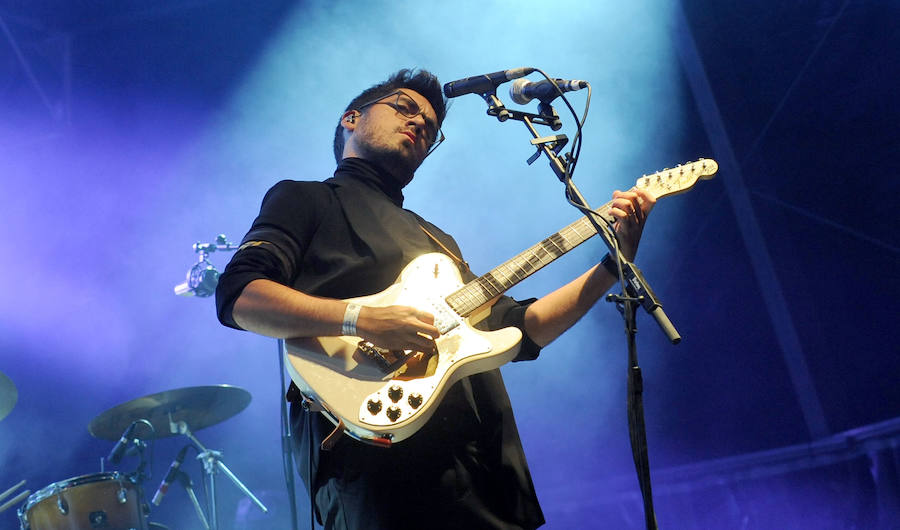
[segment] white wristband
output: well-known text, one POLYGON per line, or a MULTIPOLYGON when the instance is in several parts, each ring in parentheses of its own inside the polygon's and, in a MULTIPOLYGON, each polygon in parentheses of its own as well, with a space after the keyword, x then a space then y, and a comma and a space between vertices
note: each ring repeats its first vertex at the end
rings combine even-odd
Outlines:
POLYGON ((356 336, 357 332, 357 328, 356 326, 359 314, 362 307, 361 305, 353 303, 348 303, 344 314, 342 326, 342 334, 346 336, 356 336))

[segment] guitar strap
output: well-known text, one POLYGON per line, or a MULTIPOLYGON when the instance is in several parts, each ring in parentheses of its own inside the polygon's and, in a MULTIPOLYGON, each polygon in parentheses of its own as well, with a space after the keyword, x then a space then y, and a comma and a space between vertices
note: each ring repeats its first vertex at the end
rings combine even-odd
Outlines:
POLYGON ((456 255, 453 251, 448 248, 436 237, 421 224, 419 226, 423 232, 439 246, 457 265, 463 273, 471 272, 470 269, 469 264, 456 255))

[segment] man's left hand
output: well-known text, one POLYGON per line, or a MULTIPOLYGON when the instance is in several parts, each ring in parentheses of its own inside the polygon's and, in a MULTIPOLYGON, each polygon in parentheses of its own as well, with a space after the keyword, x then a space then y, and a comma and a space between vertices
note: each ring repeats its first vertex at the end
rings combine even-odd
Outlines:
POLYGON ((630 262, 634 259, 645 222, 656 201, 655 197, 644 189, 634 189, 629 191, 614 191, 612 205, 609 211, 612 216, 616 218, 615 230, 619 240, 621 251, 630 262))

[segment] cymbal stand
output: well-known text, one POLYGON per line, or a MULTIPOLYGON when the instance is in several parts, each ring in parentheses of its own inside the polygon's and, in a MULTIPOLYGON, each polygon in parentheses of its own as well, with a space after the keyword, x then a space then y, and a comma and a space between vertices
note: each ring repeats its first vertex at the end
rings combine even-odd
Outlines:
POLYGON ((169 422, 171 432, 186 436, 198 451, 198 458, 203 464, 208 486, 207 495, 209 526, 210 530, 218 530, 215 476, 219 470, 224 474, 252 501, 265 513, 268 513, 268 509, 231 471, 222 460, 222 452, 208 449, 196 438, 184 421, 173 422, 170 414, 169 422))

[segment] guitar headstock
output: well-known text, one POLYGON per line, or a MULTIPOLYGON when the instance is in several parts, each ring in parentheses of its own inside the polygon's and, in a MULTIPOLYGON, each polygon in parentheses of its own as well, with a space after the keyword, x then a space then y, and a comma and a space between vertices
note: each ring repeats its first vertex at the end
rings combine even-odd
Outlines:
POLYGON ((657 199, 667 196, 685 192, 692 188, 698 180, 705 180, 713 178, 718 169, 717 161, 710 159, 700 159, 694 162, 687 163, 670 169, 666 169, 650 175, 646 175, 637 180, 635 187, 647 190, 654 195, 657 199))

